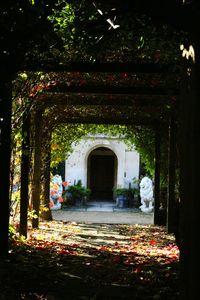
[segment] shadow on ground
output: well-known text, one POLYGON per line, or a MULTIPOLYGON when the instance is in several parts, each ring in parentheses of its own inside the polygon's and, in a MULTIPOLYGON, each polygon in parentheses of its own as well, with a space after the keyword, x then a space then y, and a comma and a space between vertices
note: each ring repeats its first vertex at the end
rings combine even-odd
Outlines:
POLYGON ((30 230, 27 241, 21 242, 17 240, 13 241, 8 259, 1 264, 0 299, 10 300, 27 299, 60 300, 93 300, 123 300, 148 300, 152 299, 173 300, 177 299, 178 291, 178 262, 179 252, 172 235, 167 234, 164 228, 151 225, 128 225, 80 223, 63 221, 40 222, 40 228, 36 230, 30 230))

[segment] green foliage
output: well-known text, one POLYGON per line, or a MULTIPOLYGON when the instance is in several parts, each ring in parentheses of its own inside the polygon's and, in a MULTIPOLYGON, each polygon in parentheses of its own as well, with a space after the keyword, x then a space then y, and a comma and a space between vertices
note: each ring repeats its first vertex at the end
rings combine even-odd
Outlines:
POLYGON ((83 186, 81 180, 77 180, 79 181, 73 185, 69 185, 67 188, 67 190, 63 193, 65 197, 65 194, 69 196, 68 197, 73 199, 74 200, 81 198, 82 199, 89 196, 91 191, 90 189, 83 186))
POLYGON ((140 153, 141 159, 141 163, 143 164, 145 173, 149 173, 152 177, 154 173, 155 163, 154 159, 155 153, 155 130, 154 128, 138 126, 133 128, 127 132, 127 138, 130 138, 135 146, 137 151, 140 153), (129 135, 131 134, 132 136, 129 135))
MULTIPOLYGON (((108 136, 108 138, 112 136, 116 136, 123 140, 130 148, 134 145, 135 149, 139 152, 140 156, 140 160, 143 168, 143 175, 147 174, 151 177, 154 177, 155 163, 155 128, 151 127, 137 126, 108 125, 68 124, 66 125, 62 124, 55 128, 52 137, 51 167, 55 167, 61 162, 66 159, 73 149, 73 143, 77 144, 80 140, 82 138, 88 134, 104 134, 108 136)), ((167 132, 163 130, 162 132, 161 151, 161 185, 166 187, 167 180, 168 164, 167 149, 166 147, 168 140, 167 132)), ((137 183, 133 182, 136 188, 137 183)))
POLYGON ((113 190, 116 196, 124 196, 128 198, 134 198, 135 192, 135 188, 117 188, 113 189, 113 190))
MULTIPOLYGON (((94 134, 96 133, 101 134, 105 134, 109 136, 119 136, 119 138, 123 137, 124 132, 125 128, 124 126, 116 125, 111 125, 109 126, 105 125, 83 124, 59 124, 54 130, 52 134, 51 147, 51 167, 53 168, 57 166, 61 162, 66 159, 73 149, 73 145, 79 142, 81 138, 82 138, 88 134, 94 134)), ((130 145, 127 139, 123 140, 130 145)))
POLYGON ((51 147, 51 167, 55 167, 61 162, 66 159, 68 155, 72 152, 72 146, 73 142, 78 142, 78 140, 87 133, 87 126, 75 124, 61 124, 55 128, 52 134, 51 147))
POLYGON ((31 210, 29 210, 28 213, 28 218, 31 219, 38 219, 38 216, 35 210, 33 209, 31 210))
POLYGON ((9 237, 10 239, 14 239, 14 238, 16 235, 16 231, 13 225, 10 224, 9 226, 9 230, 8 234, 9 232, 9 237))
POLYGON ((63 44, 63 51, 56 54, 62 62, 71 60, 74 61, 84 60, 91 61, 112 61, 116 60, 120 61, 161 62, 177 61, 181 58, 179 48, 181 42, 185 36, 183 32, 180 33, 175 31, 165 24, 159 24, 159 26, 152 21, 150 17, 144 14, 140 14, 130 9, 124 10, 120 3, 116 3, 114 9, 112 3, 106 2, 98 2, 83 0, 79 1, 73 0, 69 2, 61 0, 54 6, 53 13, 48 18, 53 23, 55 33, 61 38, 63 44))
POLYGON ((63 51, 59 53, 60 59, 65 61, 72 60, 80 60, 80 56, 84 60, 85 58, 90 59, 87 53, 90 44, 95 42, 93 38, 87 29, 88 24, 94 19, 94 15, 98 13, 97 12, 92 2, 84 1, 70 1, 70 3, 66 3, 64 0, 60 0, 55 7, 52 14, 49 17, 49 19, 52 23, 54 27, 54 30, 61 39, 63 43, 63 51))

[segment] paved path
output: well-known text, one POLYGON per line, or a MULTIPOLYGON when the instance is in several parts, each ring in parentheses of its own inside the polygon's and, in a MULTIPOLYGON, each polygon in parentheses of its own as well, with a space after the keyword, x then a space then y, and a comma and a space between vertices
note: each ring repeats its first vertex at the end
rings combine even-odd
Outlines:
POLYGON ((52 211, 53 219, 58 220, 62 220, 71 222, 72 221, 79 223, 83 222, 86 223, 95 223, 118 224, 153 224, 154 214, 152 213, 143 213, 138 210, 134 209, 120 209, 112 210, 109 208, 98 207, 94 207, 90 209, 81 208, 64 210, 52 211))

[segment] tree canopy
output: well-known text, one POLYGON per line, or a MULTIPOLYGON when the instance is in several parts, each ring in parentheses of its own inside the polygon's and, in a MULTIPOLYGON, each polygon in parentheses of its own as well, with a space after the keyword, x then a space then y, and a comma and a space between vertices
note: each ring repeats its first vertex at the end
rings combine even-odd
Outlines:
MULTIPOLYGON (((77 140, 89 131, 102 130, 108 130, 108 126, 67 124, 63 125, 64 115, 68 115, 69 119, 81 115, 95 116, 98 110, 98 115, 117 115, 123 118, 135 118, 139 116, 139 121, 148 116, 152 121, 154 116, 158 120, 167 124, 169 115, 174 108, 173 97, 174 91, 180 84, 179 71, 181 54, 179 47, 181 43, 187 39, 187 32, 178 29, 174 30, 170 25, 159 21, 152 12, 152 16, 140 12, 141 6, 137 5, 136 9, 126 10, 126 6, 119 1, 113 1, 106 3, 99 1, 60 1, 55 2, 29 1, 4 6, 4 16, 11 14, 16 26, 12 28, 11 24, 7 22, 5 33, 15 31, 20 37, 22 29, 26 27, 23 37, 23 42, 16 40, 19 45, 19 53, 25 55, 24 68, 14 82, 13 96, 15 100, 13 104, 13 128, 19 128, 20 121, 25 110, 28 112, 39 107, 44 107, 45 114, 53 124, 57 124, 53 132, 52 149, 52 162, 53 166, 65 158, 63 154, 71 150, 72 141, 77 140), (28 71, 29 68, 38 68, 42 70, 42 66, 61 66, 73 62, 117 62, 131 62, 143 64, 150 63, 157 65, 170 65, 170 73, 166 74, 159 73, 141 74, 135 72, 131 73, 117 73, 65 72, 28 71), (147 104, 156 102, 154 93, 159 92, 154 89, 151 96, 141 95, 133 111, 128 117, 133 102, 130 102, 130 106, 119 106, 117 110, 102 104, 111 101, 111 103, 121 103, 126 95, 94 95, 74 94, 71 101, 72 105, 68 106, 66 100, 61 100, 68 88, 92 90, 104 87, 114 87, 126 89, 133 86, 144 91, 148 87, 158 89, 167 88, 168 98, 171 99, 163 104, 162 95, 158 106, 147 104), (25 27, 26 20, 31 24, 25 27), (26 19, 30 13, 31 19, 26 19), (94 106, 93 102, 100 104, 94 106), (64 140, 65 135, 69 138, 64 140), (34 35, 29 34, 34 31, 34 35), (144 107, 144 97, 146 102, 144 107)), ((114 129, 124 133, 129 141, 134 142, 139 151, 143 156, 147 169, 152 173, 154 162, 154 128, 141 126, 124 126, 122 124, 114 129)), ((9 46, 4 45, 1 53, 12 55, 9 51, 9 46)), ((130 101, 129 94, 126 101, 130 101)))

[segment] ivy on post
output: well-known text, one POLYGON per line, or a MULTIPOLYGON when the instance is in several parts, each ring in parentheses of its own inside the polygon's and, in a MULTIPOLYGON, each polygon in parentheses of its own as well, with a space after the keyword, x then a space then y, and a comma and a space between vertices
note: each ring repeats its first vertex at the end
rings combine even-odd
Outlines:
POLYGON ((22 133, 23 139, 22 144, 22 148, 21 169, 21 177, 20 204, 20 227, 19 232, 20 230, 20 235, 27 237, 27 225, 28 211, 29 191, 28 187, 29 185, 29 179, 30 159, 30 117, 29 113, 24 112, 23 117, 22 133))
POLYGON ((38 228, 39 224, 39 212, 40 202, 41 182, 41 163, 42 149, 41 145, 42 139, 42 128, 43 118, 42 120, 43 115, 43 111, 40 109, 35 112, 34 125, 35 126, 34 133, 34 148, 33 169, 32 190, 32 203, 33 215, 32 224, 33 228, 38 228))
POLYGON ((42 162, 43 162, 43 183, 42 198, 42 202, 41 219, 50 221, 51 219, 52 221, 52 214, 49 205, 50 181, 50 173, 51 153, 51 143, 52 129, 50 124, 50 127, 45 126, 45 132, 43 142, 43 148, 44 150, 42 162))

